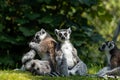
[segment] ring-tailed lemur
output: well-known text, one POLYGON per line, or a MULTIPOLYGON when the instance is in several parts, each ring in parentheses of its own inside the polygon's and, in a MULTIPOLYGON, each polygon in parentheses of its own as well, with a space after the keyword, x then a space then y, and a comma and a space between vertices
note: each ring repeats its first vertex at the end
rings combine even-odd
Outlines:
MULTIPOLYGON (((57 71, 56 70, 56 66, 55 55, 55 49, 56 41, 43 29, 42 29, 36 33, 34 38, 33 39, 29 44, 29 48, 30 46, 31 50, 23 56, 22 61, 23 65, 22 69, 24 69, 25 65, 24 65, 27 61, 27 65, 28 64, 32 63, 29 61, 34 59, 32 58, 34 58, 36 53, 39 54, 40 57, 42 61, 44 60, 49 61, 52 73, 53 72, 57 71)), ((37 62, 36 63, 37 65, 37 62)))
POLYGON ((65 76, 69 76, 70 74, 75 75, 75 74, 82 75, 86 75, 87 73, 87 68, 86 64, 82 61, 80 59, 77 54, 77 51, 76 50, 70 41, 70 39, 71 29, 70 28, 66 29, 59 29, 61 30, 55 29, 55 33, 59 41, 60 41, 60 45, 57 46, 59 47, 56 51, 56 61, 58 66, 57 66, 59 73, 60 73, 65 76))
POLYGON ((106 41, 106 42, 102 44, 99 48, 100 51, 105 51, 107 56, 108 62, 108 66, 105 67, 97 73, 98 76, 106 78, 104 77, 108 76, 106 77, 111 77, 112 75, 112 77, 116 76, 120 76, 120 49, 118 49, 115 43, 113 42, 115 41, 106 41))
POLYGON ((31 60, 25 64, 25 68, 26 70, 31 72, 36 75, 50 75, 51 73, 51 68, 49 62, 49 61, 40 60, 36 59, 32 59, 34 60, 31 60))
POLYGON ((29 43, 30 48, 35 50, 39 55, 41 58, 41 60, 46 60, 50 61, 51 67, 53 68, 52 71, 56 71, 56 67, 55 54, 55 49, 56 41, 43 29, 40 30, 42 31, 38 31, 35 35, 34 39, 29 43))

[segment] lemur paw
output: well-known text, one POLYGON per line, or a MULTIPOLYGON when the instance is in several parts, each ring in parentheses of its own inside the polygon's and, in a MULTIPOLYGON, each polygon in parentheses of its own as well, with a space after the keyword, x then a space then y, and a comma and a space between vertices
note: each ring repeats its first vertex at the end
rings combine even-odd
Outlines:
POLYGON ((37 44, 38 43, 32 42, 30 42, 29 45, 30 48, 35 48, 37 44))

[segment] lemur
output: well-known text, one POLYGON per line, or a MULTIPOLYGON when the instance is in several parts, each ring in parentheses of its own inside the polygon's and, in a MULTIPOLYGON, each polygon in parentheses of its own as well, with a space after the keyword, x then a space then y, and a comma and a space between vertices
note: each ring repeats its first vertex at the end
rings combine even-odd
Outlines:
MULTIPOLYGON (((51 68, 52 69, 50 65, 50 62, 46 60, 44 60, 34 59, 35 55, 36 54, 34 50, 31 50, 25 54, 22 59, 22 63, 23 63, 21 70, 24 71, 28 71, 35 75, 46 75, 53 76, 57 76, 59 75, 54 73, 53 75, 51 72, 51 68)), ((18 70, 18 69, 17 68, 17 70, 18 70)))
MULTIPOLYGON (((52 73, 53 72, 57 71, 56 70, 56 66, 55 55, 55 49, 56 41, 43 29, 42 29, 36 33, 33 39, 29 44, 29 46, 31 49, 29 52, 24 55, 22 59, 22 63, 24 63, 28 62, 28 64, 31 63, 30 60, 34 60, 33 59, 36 53, 39 55, 42 61, 49 61, 52 73)), ((24 69, 24 64, 23 67, 24 69)), ((36 63, 37 65, 37 62, 36 63)))
POLYGON ((86 75, 87 73, 87 67, 85 63, 81 60, 80 59, 77 54, 77 50, 76 50, 70 41, 71 29, 69 28, 67 29, 59 29, 61 30, 55 29, 55 33, 59 42, 61 43, 59 44, 58 45, 58 46, 56 50, 56 61, 58 66, 57 66, 59 73, 60 73, 64 76, 74 75, 78 74, 79 75, 86 75))
POLYGON ((55 53, 55 49, 56 41, 43 29, 41 29, 41 31, 38 31, 35 35, 34 39, 29 43, 30 48, 35 50, 38 54, 40 56, 41 60, 46 60, 50 61, 50 63, 53 69, 51 70, 55 71, 56 69, 55 53))
POLYGON ((108 64, 109 65, 105 67, 97 73, 98 76, 106 78, 104 77, 109 76, 107 77, 111 76, 109 77, 114 76, 112 77, 116 76, 120 76, 120 49, 118 49, 118 48, 114 42, 115 41, 106 41, 106 42, 102 44, 99 48, 100 51, 105 51, 107 56, 108 64))

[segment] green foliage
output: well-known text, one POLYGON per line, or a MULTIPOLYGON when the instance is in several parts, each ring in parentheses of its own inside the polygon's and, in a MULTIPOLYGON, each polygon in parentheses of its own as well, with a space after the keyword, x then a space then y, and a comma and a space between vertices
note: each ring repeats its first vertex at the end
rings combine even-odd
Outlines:
MULTIPOLYGON (((71 37, 71 41, 77 49, 78 51, 78 53, 81 59, 87 63, 89 62, 92 63, 92 62, 99 63, 98 61, 102 58, 99 55, 97 50, 99 41, 101 41, 103 40, 102 36, 98 33, 95 27, 87 23, 90 21, 88 21, 89 19, 84 17, 83 14, 87 13, 87 12, 92 10, 92 7, 99 5, 99 0, 63 0, 65 1, 57 0, 36 0, 32 1, 26 0, 1 0, 0 3, 0 50, 0 66, 2 67, 6 65, 6 64, 11 66, 11 64, 14 65, 13 69, 14 68, 16 63, 19 64, 18 67, 21 63, 21 60, 20 60, 23 54, 23 53, 27 52, 29 48, 27 43, 31 40, 34 34, 42 28, 46 29, 55 39, 54 29, 57 28, 59 28, 58 29, 71 27, 72 31, 73 31, 71 37), (96 49, 93 51, 94 47, 96 49), (98 59, 99 56, 100 58, 98 59)), ((94 15, 95 14, 91 15, 94 16, 94 15)))
MULTIPOLYGON (((95 76, 91 75, 99 71, 103 66, 101 66, 103 65, 99 66, 95 64, 91 64, 93 65, 90 65, 90 67, 88 71, 88 74, 91 74, 88 76, 80 76, 78 75, 66 77, 57 77, 43 76, 35 76, 30 73, 25 71, 21 71, 9 70, 4 70, 0 71, 0 79, 3 80, 9 80, 7 79, 12 80, 105 80, 105 79, 97 77, 98 76, 95 76)), ((117 80, 115 79, 111 78, 108 78, 106 77, 107 80, 109 79, 110 80, 117 80)), ((120 79, 119 77, 118 79, 116 79, 118 80, 120 79)))
MULTIPOLYGON (((75 76, 63 77, 56 77, 42 76, 34 76, 28 72, 17 71, 9 70, 2 70, 4 71, 0 71, 0 79, 5 80, 9 79, 10 80, 104 80, 104 79, 96 77, 86 76, 77 76, 79 75, 75 76)), ((94 65, 94 68, 92 67, 90 72, 89 73, 93 74, 93 73, 97 72, 95 71, 99 69, 99 67, 94 65)), ((112 80, 111 78, 110 80, 112 80)))

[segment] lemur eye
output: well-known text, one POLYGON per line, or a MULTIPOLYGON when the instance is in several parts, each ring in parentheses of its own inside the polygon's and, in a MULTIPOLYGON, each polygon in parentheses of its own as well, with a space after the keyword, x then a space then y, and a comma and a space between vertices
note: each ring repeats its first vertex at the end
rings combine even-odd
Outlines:
POLYGON ((42 31, 42 35, 43 34, 46 32, 42 31))
POLYGON ((67 33, 64 33, 65 36, 67 36, 67 33))
POLYGON ((62 33, 59 33, 60 38, 62 35, 62 33))
POLYGON ((39 70, 39 68, 36 69, 39 70))
POLYGON ((104 44, 103 43, 102 49, 104 49, 106 45, 104 44))
POLYGON ((112 45, 113 44, 109 44, 108 48, 109 46, 109 49, 112 45))
POLYGON ((106 44, 107 46, 109 43, 109 41, 107 41, 106 44))
POLYGON ((35 65, 35 63, 34 63, 31 65, 32 69, 35 65))
POLYGON ((35 38, 38 39, 39 39, 39 36, 37 34, 35 38))

